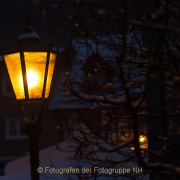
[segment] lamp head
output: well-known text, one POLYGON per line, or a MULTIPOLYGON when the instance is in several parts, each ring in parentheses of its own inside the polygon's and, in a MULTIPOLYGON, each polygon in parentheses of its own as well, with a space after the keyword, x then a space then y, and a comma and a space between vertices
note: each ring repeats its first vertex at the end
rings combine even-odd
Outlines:
POLYGON ((53 72, 56 58, 56 53, 52 49, 52 43, 48 47, 44 47, 40 42, 40 38, 33 30, 29 25, 30 21, 29 17, 26 17, 25 19, 27 27, 24 29, 23 33, 19 36, 17 40, 18 42, 16 46, 3 53, 3 57, 5 61, 9 76, 12 84, 16 99, 19 101, 40 101, 48 98, 50 89, 53 72))

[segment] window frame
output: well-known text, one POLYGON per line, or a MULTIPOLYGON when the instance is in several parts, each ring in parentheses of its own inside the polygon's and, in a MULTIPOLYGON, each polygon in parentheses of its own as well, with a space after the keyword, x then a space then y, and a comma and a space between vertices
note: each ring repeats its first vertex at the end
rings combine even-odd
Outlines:
POLYGON ((14 118, 10 117, 12 118, 6 118, 5 121, 5 131, 6 129, 5 134, 5 139, 8 140, 19 140, 28 139, 28 136, 24 134, 21 134, 20 131, 20 122, 23 122, 23 118, 21 117, 12 117, 14 118), (10 123, 8 122, 13 122, 11 121, 16 122, 16 130, 17 134, 15 135, 10 135, 10 123))

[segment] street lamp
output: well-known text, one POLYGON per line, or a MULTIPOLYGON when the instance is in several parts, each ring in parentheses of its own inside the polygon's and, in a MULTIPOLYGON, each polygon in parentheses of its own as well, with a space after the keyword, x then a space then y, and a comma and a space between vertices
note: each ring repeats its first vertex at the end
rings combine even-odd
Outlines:
POLYGON ((31 166, 31 180, 39 180, 39 173, 36 171, 39 166, 39 136, 42 131, 41 124, 42 126, 42 117, 43 113, 44 105, 49 95, 50 87, 54 68, 56 57, 56 53, 52 51, 52 43, 47 48, 43 46, 40 42, 40 38, 32 29, 29 25, 30 21, 28 17, 25 18, 27 27, 24 29, 23 33, 19 36, 17 40, 18 42, 16 47, 2 53, 8 72, 11 81, 15 96, 22 110, 24 119, 25 129, 25 133, 28 135, 29 139, 30 162, 31 166), (38 119, 34 119, 34 102, 38 102, 38 101, 42 102, 41 106, 40 115, 38 119), (31 109, 32 117, 30 121, 26 116, 25 109, 22 103, 31 103, 31 109))

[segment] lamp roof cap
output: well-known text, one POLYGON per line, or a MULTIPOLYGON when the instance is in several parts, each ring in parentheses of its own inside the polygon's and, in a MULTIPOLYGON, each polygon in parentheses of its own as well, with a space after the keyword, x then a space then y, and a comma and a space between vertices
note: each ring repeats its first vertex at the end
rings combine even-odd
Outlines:
POLYGON ((19 36, 17 40, 19 41, 17 42, 22 41, 39 41, 40 39, 40 38, 33 30, 31 26, 29 26, 30 22, 30 19, 27 15, 25 18, 25 22, 27 27, 23 30, 23 33, 19 36))

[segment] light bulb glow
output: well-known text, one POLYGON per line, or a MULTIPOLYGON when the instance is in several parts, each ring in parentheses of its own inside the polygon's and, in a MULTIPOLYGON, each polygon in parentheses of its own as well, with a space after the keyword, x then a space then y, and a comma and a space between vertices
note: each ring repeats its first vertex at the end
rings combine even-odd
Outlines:
POLYGON ((37 73, 31 70, 27 71, 27 78, 28 88, 32 88, 37 85, 38 81, 38 77, 37 73))
POLYGON ((139 139, 140 142, 144 142, 145 141, 145 137, 144 136, 140 136, 139 139))
MULTIPOLYGON (((27 82, 29 90, 30 89, 35 87, 38 83, 38 78, 39 80, 38 75, 35 71, 31 70, 27 70, 27 74, 26 72, 27 76, 26 75, 27 79, 27 82)), ((21 84, 23 84, 23 80, 22 76, 20 76, 20 80, 21 84)))
POLYGON ((16 53, 8 54, 3 56, 5 60, 6 65, 12 85, 17 100, 37 99, 41 99, 43 94, 43 88, 45 88, 45 98, 48 98, 50 89, 53 72, 55 63, 56 55, 52 53, 50 53, 48 68, 46 83, 46 87, 44 87, 45 74, 46 63, 47 57, 47 52, 24 52, 24 57, 26 73, 28 93, 28 97, 25 97, 25 86, 23 78, 24 74, 21 64, 21 59, 20 54, 21 53, 17 52, 16 53))

